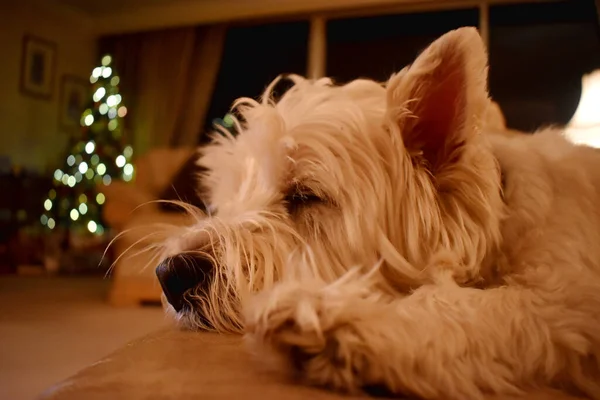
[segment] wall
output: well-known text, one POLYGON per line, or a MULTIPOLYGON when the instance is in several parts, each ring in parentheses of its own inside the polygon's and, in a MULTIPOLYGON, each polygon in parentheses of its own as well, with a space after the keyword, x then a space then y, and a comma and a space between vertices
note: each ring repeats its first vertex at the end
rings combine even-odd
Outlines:
POLYGON ((499 4, 504 3, 542 2, 553 0, 326 0, 184 0, 154 1, 144 0, 105 0, 98 2, 79 0, 60 0, 63 2, 84 9, 94 15, 95 31, 101 34, 112 34, 181 26, 186 26, 252 19, 290 18, 294 19, 299 16, 322 15, 326 17, 341 17, 388 14, 393 13, 477 7, 485 3, 499 4))
POLYGON ((0 49, 2 62, 0 62, 0 158, 10 157, 10 164, 41 172, 55 167, 59 157, 66 144, 67 134, 60 131, 58 120, 61 77, 65 74, 74 74, 87 80, 96 60, 96 42, 91 32, 90 25, 84 18, 63 9, 49 6, 45 3, 33 0, 26 0, 18 2, 0 2, 0 14, 2 18, 0 29, 0 49), (20 76, 23 35, 30 34, 55 43, 57 47, 56 62, 52 98, 48 100, 37 99, 20 93, 20 76))

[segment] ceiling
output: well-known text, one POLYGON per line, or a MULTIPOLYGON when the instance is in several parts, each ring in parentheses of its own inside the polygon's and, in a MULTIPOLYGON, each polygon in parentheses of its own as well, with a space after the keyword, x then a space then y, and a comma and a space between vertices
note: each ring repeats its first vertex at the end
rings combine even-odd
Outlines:
MULTIPOLYGON (((260 18, 305 13, 325 12, 331 10, 365 8, 407 4, 440 4, 443 0, 280 0, 50 0, 54 6, 83 20, 88 20, 93 31, 99 35, 156 29, 178 26, 208 24, 236 20, 260 18)), ((461 1, 480 1, 478 0, 457 0, 461 1)))
POLYGON ((484 3, 505 3, 531 1, 553 1, 551 0, 49 0, 34 0, 48 5, 48 1, 60 12, 73 15, 81 24, 87 25, 96 35, 103 35, 168 28, 178 26, 207 24, 246 19, 268 18, 302 14, 306 15, 348 12, 370 12, 393 9, 399 11, 434 9, 445 9, 468 6, 478 6, 484 3))
POLYGON ((128 11, 133 12, 142 8, 146 7, 169 5, 175 3, 181 3, 197 1, 203 1, 201 0, 100 0, 96 1, 84 0, 55 0, 56 2, 75 10, 86 14, 92 17, 119 13, 128 11))

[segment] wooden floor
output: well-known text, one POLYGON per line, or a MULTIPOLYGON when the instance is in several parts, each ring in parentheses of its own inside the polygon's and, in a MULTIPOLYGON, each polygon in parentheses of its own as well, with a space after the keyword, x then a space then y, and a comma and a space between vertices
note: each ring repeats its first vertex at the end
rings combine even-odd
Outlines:
POLYGON ((0 277, 0 399, 23 400, 33 399, 43 390, 54 383, 67 377, 84 367, 122 346, 131 340, 168 324, 160 307, 154 306, 131 308, 113 308, 107 302, 110 281, 99 278, 38 278, 12 277, 0 277))

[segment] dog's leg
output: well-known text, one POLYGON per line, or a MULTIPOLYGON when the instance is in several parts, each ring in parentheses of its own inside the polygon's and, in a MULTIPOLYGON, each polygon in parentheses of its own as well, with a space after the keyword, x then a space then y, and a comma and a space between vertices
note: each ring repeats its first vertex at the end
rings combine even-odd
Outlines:
POLYGON ((598 339, 591 338, 595 329, 600 332, 600 322, 576 308, 570 308, 558 302, 546 305, 544 298, 533 291, 516 286, 483 290, 458 287, 448 278, 431 285, 421 287, 408 297, 397 299, 384 298, 358 281, 337 282, 330 285, 311 283, 283 283, 257 301, 247 312, 247 337, 256 349, 266 349, 286 361, 303 380, 311 384, 352 392, 373 388, 383 388, 395 394, 410 394, 425 398, 466 399, 481 399, 484 393, 518 393, 527 386, 538 384, 571 384, 595 398, 600 398, 600 389, 593 376, 597 376, 599 358, 598 339))

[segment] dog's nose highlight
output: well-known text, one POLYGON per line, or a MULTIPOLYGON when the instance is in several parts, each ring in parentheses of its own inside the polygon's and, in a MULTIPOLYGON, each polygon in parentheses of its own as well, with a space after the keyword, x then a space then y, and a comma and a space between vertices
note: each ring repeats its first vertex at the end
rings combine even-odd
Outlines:
POLYGON ((189 290, 197 286, 203 286, 209 282, 209 275, 213 269, 212 263, 206 258, 187 255, 183 254, 168 258, 162 261, 160 265, 156 268, 156 274, 161 285, 163 291, 168 301, 178 313, 184 306, 184 294, 189 290))

